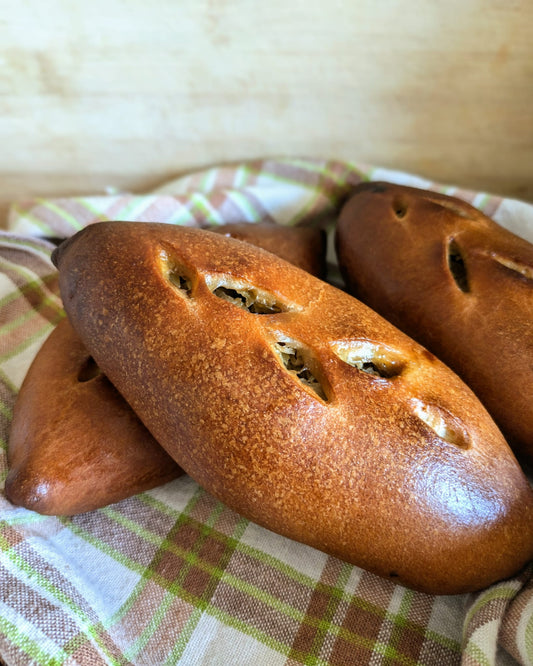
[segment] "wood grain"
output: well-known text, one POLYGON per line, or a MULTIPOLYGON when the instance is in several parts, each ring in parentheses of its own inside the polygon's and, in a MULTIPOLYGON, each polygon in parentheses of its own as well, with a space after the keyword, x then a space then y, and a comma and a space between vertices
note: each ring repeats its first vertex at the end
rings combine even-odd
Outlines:
POLYGON ((108 185, 142 190, 185 171, 221 162, 280 155, 314 156, 347 159, 412 171, 442 181, 533 200, 533 4, 527 0, 454 0, 444 3, 404 0, 344 2, 340 0, 255 3, 250 0, 158 0, 80 1, 0 0, 0 205, 25 196, 96 192, 108 185))

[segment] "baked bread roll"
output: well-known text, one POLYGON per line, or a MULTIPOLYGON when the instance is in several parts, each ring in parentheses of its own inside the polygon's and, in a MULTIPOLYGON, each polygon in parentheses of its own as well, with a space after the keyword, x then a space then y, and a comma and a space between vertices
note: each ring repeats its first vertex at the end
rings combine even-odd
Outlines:
MULTIPOLYGON (((63 321, 40 350, 18 397, 7 454, 11 466, 6 482, 6 495, 13 503, 45 514, 70 515, 99 508, 168 481, 182 472, 176 464, 161 448, 133 414, 127 404, 98 369, 68 322, 63 321)), ((266 248, 309 271, 321 276, 325 268, 325 234, 318 229, 262 224, 235 224, 217 226, 216 232, 266 248)))
POLYGON ((208 231, 157 224, 112 222, 92 225, 72 237, 54 252, 63 302, 72 324, 96 361, 158 440, 185 471, 204 488, 239 513, 265 527, 401 583, 431 593, 451 594, 482 588, 519 570, 533 555, 533 497, 527 479, 493 421, 471 391, 435 357, 354 298, 265 251, 208 231))
POLYGON ((14 504, 48 515, 72 515, 99 508, 169 481, 182 473, 175 461, 159 446, 106 377, 102 374, 67 321, 63 320, 52 332, 37 354, 25 378, 15 405, 8 446, 9 471, 5 484, 5 497, 14 504))
POLYGON ((429 349, 459 374, 483 402, 518 455, 533 462, 533 245, 504 229, 473 207, 458 199, 427 191, 384 183, 369 183, 358 187, 343 209, 338 222, 336 242, 340 267, 350 291, 429 349))

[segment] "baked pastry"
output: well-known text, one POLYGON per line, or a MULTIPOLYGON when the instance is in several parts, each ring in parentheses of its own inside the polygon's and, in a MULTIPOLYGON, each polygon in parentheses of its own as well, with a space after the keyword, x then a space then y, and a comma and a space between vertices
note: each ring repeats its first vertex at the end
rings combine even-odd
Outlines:
POLYGON ((5 483, 5 495, 12 503, 44 514, 59 515, 72 515, 99 508, 172 480, 182 473, 175 461, 160 447, 94 362, 67 320, 63 320, 52 332, 37 354, 25 378, 15 405, 8 446, 9 471, 5 483))
POLYGON ((533 556, 533 497, 528 481, 493 421, 468 387, 435 357, 354 298, 265 251, 208 231, 159 224, 110 222, 89 226, 54 251, 64 306, 76 330, 93 357, 165 449, 194 480, 234 510, 265 527, 401 583, 431 593, 453 594, 481 588, 517 571, 533 556))
POLYGON ((474 207, 456 198, 408 187, 376 182, 358 186, 342 211, 338 222, 336 242, 340 267, 351 292, 433 352, 461 376, 483 402, 520 458, 533 462, 533 245, 498 225, 474 207))
MULTIPOLYGON (((8 456, 11 466, 6 482, 6 496, 14 503, 42 513, 70 515, 98 508, 163 483, 179 475, 181 471, 176 464, 161 448, 133 414, 127 404, 99 370, 68 322, 64 320, 51 335, 38 354, 18 398, 8 449, 8 456)), ((321 230, 301 227, 284 227, 273 224, 235 224, 217 226, 216 232, 267 248, 308 271, 322 276, 325 266, 325 235, 321 230)))

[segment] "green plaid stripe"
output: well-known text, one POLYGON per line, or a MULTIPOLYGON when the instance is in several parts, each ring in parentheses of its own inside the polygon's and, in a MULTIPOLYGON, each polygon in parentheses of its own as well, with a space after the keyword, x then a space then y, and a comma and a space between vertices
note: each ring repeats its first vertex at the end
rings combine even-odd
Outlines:
MULTIPOLYGON (((23 597, 30 608, 40 608, 40 614, 33 618, 34 631, 39 637, 39 652, 34 641, 22 641, 22 636, 14 642, 38 663, 62 663, 67 656, 62 645, 55 642, 58 633, 62 634, 62 641, 67 640, 73 635, 77 625, 105 652, 109 663, 119 663, 112 653, 119 654, 108 635, 101 631, 92 620, 94 613, 86 600, 82 598, 58 569, 50 566, 32 546, 29 540, 5 523, 0 525, 0 550, 6 567, 2 577, 11 594, 4 602, 4 616, 13 599, 23 597), (41 621, 43 615, 48 617, 48 622, 41 621), (17 571, 17 578, 12 572, 17 571)), ((8 636, 12 641, 14 637, 9 631, 8 636)), ((21 620, 25 617, 17 610, 21 620)))
MULTIPOLYGON (((124 657, 134 661, 147 646, 162 641, 158 633, 163 625, 169 643, 166 615, 177 599, 189 618, 182 630, 192 634, 203 613, 207 613, 293 660, 308 664, 342 663, 347 654, 378 651, 394 663, 417 664, 412 655, 431 643, 431 652, 448 658, 459 655, 459 644, 407 618, 407 606, 394 614, 344 588, 354 567, 329 559, 330 565, 338 569, 337 578, 326 583, 316 581, 248 546, 241 539, 248 524, 187 480, 195 492, 166 534, 162 536, 169 523, 161 522, 161 531, 139 526, 120 510, 125 502, 103 512, 117 525, 103 524, 92 514, 71 521, 85 525, 75 533, 129 568, 142 574, 142 578, 126 602, 105 625, 107 629, 130 622, 133 616, 142 616, 144 624, 124 657), (379 628, 385 623, 394 628, 396 640, 386 643, 379 641, 379 628), (148 565, 144 556, 143 542, 157 546, 148 565), (234 530, 219 531, 214 527, 221 524, 232 525, 234 530), (193 518, 199 506, 204 519, 200 522, 193 518), (117 548, 110 548, 109 541, 112 533, 117 548), (162 591, 157 597, 154 587, 162 591), (131 534, 120 531, 125 527, 131 534)), ((176 660, 187 644, 181 632, 169 647, 176 660)), ((129 510, 146 500, 146 495, 127 502, 129 510)), ((406 600, 415 594, 405 590, 406 600)))
POLYGON ((500 583, 479 594, 471 604, 465 618, 463 644, 464 663, 468 666, 483 666, 491 663, 491 657, 496 649, 496 642, 504 619, 507 615, 508 608, 523 588, 526 582, 530 581, 533 570, 530 566, 522 574, 511 580, 500 583), (487 626, 492 627, 492 642, 479 640, 479 635, 486 633, 487 626))
MULTIPOLYGON (((203 664, 378 664, 496 664, 496 641, 487 641, 484 631, 502 618, 530 577, 530 573, 477 596, 466 611, 467 597, 436 598, 418 594, 259 528, 212 498, 186 476, 168 484, 103 509, 71 518, 54 519, 13 507, 0 495, 0 656, 18 664, 203 664)), ((333 234, 336 214, 353 185, 383 172, 369 167, 335 161, 286 159, 254 162, 230 168, 211 168, 168 185, 160 194, 142 197, 130 195, 37 201, 11 209, 11 229, 27 235, 0 234, 0 473, 6 478, 6 447, 12 408, 25 370, 44 339, 64 314, 57 290, 57 276, 50 262, 51 245, 26 235, 68 236, 81 226, 105 219, 144 219, 191 225, 261 220, 321 226, 333 234)), ((531 637, 533 623, 524 620, 520 635, 531 637)), ((475 201, 494 208, 494 197, 475 201)), ((513 654, 528 653, 521 643, 513 654)))
POLYGON ((259 161, 233 169, 212 169, 190 177, 184 194, 181 187, 176 188, 182 193, 174 197, 162 195, 158 198, 151 196, 116 195, 108 197, 94 197, 59 199, 52 201, 37 200, 13 207, 10 218, 11 229, 37 235, 68 236, 87 224, 109 219, 162 221, 179 224, 205 225, 241 221, 253 221, 273 219, 264 207, 263 196, 258 196, 258 191, 266 193, 266 201, 271 190, 293 189, 298 211, 289 219, 275 219, 280 223, 297 224, 310 220, 319 225, 321 216, 331 216, 353 186, 366 176, 364 169, 352 164, 329 161, 280 160, 275 162, 259 161))

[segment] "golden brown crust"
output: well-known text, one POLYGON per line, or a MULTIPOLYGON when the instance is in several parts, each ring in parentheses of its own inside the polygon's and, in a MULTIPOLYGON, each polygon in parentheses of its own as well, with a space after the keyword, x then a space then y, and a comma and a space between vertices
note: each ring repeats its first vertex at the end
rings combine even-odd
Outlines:
POLYGON ((502 228, 469 204, 452 197, 412 188, 382 183, 369 183, 357 188, 343 210, 338 223, 336 242, 340 265, 350 290, 369 305, 431 350, 460 375, 484 403, 518 454, 533 461, 533 324, 533 245, 502 228))
MULTIPOLYGON (((6 494, 13 503, 47 514, 71 515, 101 507, 168 481, 181 473, 177 465, 154 440, 103 374, 99 374, 88 353, 68 322, 64 321, 58 326, 38 354, 19 395, 9 445, 10 471, 6 481, 6 494)), ((320 277, 325 269, 325 234, 317 229, 279 226, 274 224, 235 224, 218 226, 214 231, 264 248, 320 277)))
POLYGON ((54 252, 64 305, 77 331, 101 367, 171 455, 198 483, 238 512, 268 528, 397 581, 428 592, 451 594, 479 588, 517 571, 533 554, 533 499, 528 482, 495 425, 469 389, 429 353, 354 298, 260 249, 205 231, 156 224, 101 223, 80 232, 54 252))
POLYGON ((309 227, 283 226, 272 223, 231 223, 211 228, 209 229, 226 236, 247 242, 271 252, 319 278, 324 278, 326 271, 326 233, 322 230, 309 227))
POLYGON ((63 320, 49 336, 36 356, 25 378, 15 406, 8 447, 9 470, 5 487, 6 496, 13 503, 44 514, 57 515, 72 515, 102 507, 176 478, 182 472, 172 458, 160 447, 105 376, 101 374, 67 320, 63 320))

